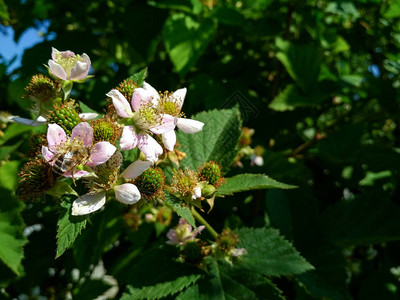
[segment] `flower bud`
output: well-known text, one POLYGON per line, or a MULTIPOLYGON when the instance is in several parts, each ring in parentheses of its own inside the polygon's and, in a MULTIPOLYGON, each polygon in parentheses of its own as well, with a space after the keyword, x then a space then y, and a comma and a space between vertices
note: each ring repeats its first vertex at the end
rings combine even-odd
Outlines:
POLYGON ((202 192, 202 196, 206 198, 211 198, 214 194, 216 192, 216 188, 212 185, 209 184, 204 187, 203 188, 201 192, 202 192))

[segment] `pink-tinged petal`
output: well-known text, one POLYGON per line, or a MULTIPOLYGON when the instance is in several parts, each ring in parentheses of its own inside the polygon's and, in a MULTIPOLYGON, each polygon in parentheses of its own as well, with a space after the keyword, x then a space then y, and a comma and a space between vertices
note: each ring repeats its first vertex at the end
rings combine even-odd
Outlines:
POLYGON ((90 161, 91 162, 86 163, 86 165, 91 166, 96 166, 105 163, 115 152, 117 150, 115 146, 110 143, 106 141, 102 141, 95 144, 91 150, 90 161))
POLYGON ((86 62, 78 61, 77 61, 71 71, 70 80, 74 80, 79 81, 85 79, 89 73, 90 67, 86 62))
POLYGON ((174 147, 176 143, 176 135, 174 130, 172 130, 163 134, 162 135, 162 139, 163 143, 167 150, 172 151, 174 150, 174 147))
POLYGON ((150 93, 151 97, 152 97, 151 100, 154 106, 157 106, 158 102, 160 98, 158 91, 156 89, 146 82, 143 83, 143 88, 150 93))
POLYGON ((146 159, 152 162, 153 162, 157 161, 159 154, 160 156, 163 152, 163 151, 162 147, 158 144, 156 140, 147 134, 143 135, 138 135, 139 140, 138 141, 138 148, 143 152, 146 157, 146 159))
POLYGON ((130 150, 136 147, 138 142, 137 134, 136 133, 133 126, 125 126, 123 130, 122 135, 120 140, 120 144, 121 150, 130 150))
POLYGON ((233 257, 238 257, 248 254, 247 250, 244 248, 235 248, 230 251, 230 252, 233 257))
POLYGON ((166 241, 166 243, 170 245, 178 245, 180 243, 177 238, 175 233, 174 229, 170 229, 167 234, 168 239, 170 240, 166 241))
POLYGON ((132 104, 132 108, 136 111, 140 109, 141 105, 146 104, 153 101, 154 99, 158 99, 155 101, 158 101, 159 97, 158 93, 155 94, 154 91, 145 89, 146 88, 136 88, 133 93, 131 102, 132 104))
POLYGON ((145 161, 137 160, 129 165, 121 174, 122 177, 128 179, 134 179, 141 175, 144 171, 148 169, 153 163, 149 161, 145 161))
POLYGON ((62 175, 65 177, 70 177, 68 178, 74 177, 76 179, 80 178, 84 176, 86 176, 90 174, 88 171, 83 170, 79 170, 75 172, 67 172, 62 175))
POLYGON ((94 119, 99 115, 96 113, 80 113, 79 116, 82 120, 90 120, 94 119))
POLYGON ((48 63, 49 69, 51 74, 56 77, 62 80, 67 80, 68 78, 68 76, 62 66, 52 60, 49 60, 48 63))
POLYGON ((48 126, 47 137, 48 145, 51 150, 59 145, 64 143, 67 139, 66 133, 65 132, 59 125, 55 124, 49 124, 48 126))
POLYGON ((78 138, 80 138, 82 140, 85 147, 89 147, 91 144, 93 140, 93 130, 91 126, 86 122, 81 122, 72 129, 71 135, 71 139, 78 138))
POLYGON ((180 101, 177 102, 180 104, 180 108, 182 108, 187 91, 187 89, 185 88, 181 88, 183 89, 179 89, 173 93, 173 98, 180 100, 180 101))
POLYGON ((56 48, 52 47, 52 54, 51 55, 53 60, 56 60, 57 58, 57 53, 59 53, 59 52, 56 48))
POLYGON ((199 121, 190 119, 182 118, 178 118, 177 125, 178 128, 184 132, 187 133, 191 134, 192 133, 196 133, 202 130, 202 129, 204 125, 205 124, 199 121))
POLYGON ((98 210, 102 207, 103 207, 106 201, 106 195, 103 191, 99 193, 95 194, 86 194, 78 198, 73 202, 72 207, 72 215, 76 216, 79 215, 85 215, 93 212, 98 210))
POLYGON ((128 101, 127 100, 118 90, 114 89, 105 95, 112 98, 113 104, 116 110, 118 115, 123 118, 128 118, 132 117, 133 113, 128 101))
POLYGON ((47 121, 44 117, 40 116, 35 120, 27 119, 28 118, 23 118, 16 116, 12 116, 8 119, 11 121, 24 125, 35 127, 45 124, 47 121))
POLYGON ((203 225, 199 226, 196 228, 198 229, 193 231, 193 236, 191 237, 195 238, 197 235, 198 234, 202 232, 205 228, 205 226, 203 225))
POLYGON ((161 123, 162 124, 151 128, 150 127, 150 131, 156 134, 162 134, 170 131, 175 129, 176 123, 176 118, 170 115, 164 113, 163 118, 161 123))
POLYGON ((86 53, 83 53, 81 56, 82 61, 86 63, 89 67, 90 70, 91 62, 91 61, 89 57, 86 53))
POLYGON ((124 183, 126 184, 119 185, 114 187, 114 189, 115 195, 117 200, 125 204, 133 204, 139 201, 141 197, 141 195, 137 187, 133 184, 129 183, 124 183))
MULTIPOLYGON (((44 146, 43 145, 41 150, 43 158, 47 161, 50 162, 54 156, 54 154, 47 148, 49 147, 44 146)), ((50 163, 53 165, 54 163, 55 162, 50 163)))

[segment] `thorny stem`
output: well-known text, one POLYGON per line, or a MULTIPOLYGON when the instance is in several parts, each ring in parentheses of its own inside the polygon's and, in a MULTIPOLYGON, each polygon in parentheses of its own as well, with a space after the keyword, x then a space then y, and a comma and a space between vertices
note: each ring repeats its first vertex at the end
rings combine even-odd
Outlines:
POLYGON ((197 220, 205 226, 205 227, 210 233, 213 237, 215 240, 218 236, 218 234, 208 222, 196 211, 194 207, 192 207, 191 211, 196 220, 197 220))

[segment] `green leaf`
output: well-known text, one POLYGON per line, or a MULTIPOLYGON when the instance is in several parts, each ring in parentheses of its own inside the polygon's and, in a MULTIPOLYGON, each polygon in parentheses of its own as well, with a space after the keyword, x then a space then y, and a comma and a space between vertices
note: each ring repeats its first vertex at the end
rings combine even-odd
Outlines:
POLYGON ((234 26, 242 26, 244 22, 246 22, 245 18, 240 12, 233 8, 227 7, 219 7, 214 10, 213 15, 217 19, 219 23, 221 23, 234 26))
MULTIPOLYGON (((202 273, 198 269, 183 263, 179 263, 174 260, 177 255, 177 248, 169 246, 157 246, 147 251, 143 251, 141 256, 135 257, 135 261, 131 262, 124 270, 121 278, 119 278, 119 282, 129 283, 132 286, 128 288, 131 292, 124 294, 123 299, 156 299, 177 293, 190 285, 194 283, 202 277, 202 273), (140 271, 145 269, 146 272, 140 271)), ((116 274, 117 278, 120 275, 116 274)))
POLYGON ((383 17, 387 19, 396 18, 396 17, 400 17, 400 3, 396 0, 391 0, 393 1, 388 1, 389 5, 386 11, 383 13, 383 17))
POLYGON ((4 136, 0 138, 0 145, 2 145, 9 140, 26 132, 32 131, 33 129, 33 127, 28 126, 16 123, 9 125, 4 132, 4 136))
POLYGON ((290 84, 286 86, 286 88, 277 95, 268 106, 270 108, 276 111, 291 111, 298 107, 306 107, 315 105, 319 103, 325 99, 322 97, 309 96, 305 96, 301 95, 300 91, 294 85, 290 84))
POLYGON ((252 270, 268 276, 277 276, 299 274, 315 268, 305 260, 297 251, 290 242, 286 241, 283 237, 279 235, 279 231, 271 228, 268 229, 264 228, 242 228, 238 230, 240 243, 235 248, 244 248, 247 250, 248 254, 242 257, 243 264, 245 264, 252 270))
POLYGON ((5 4, 4 0, 0 0, 0 19, 3 19, 8 21, 10 20, 9 13, 8 14, 7 6, 5 4))
POLYGON ((17 187, 17 181, 18 179, 17 174, 19 170, 19 167, 20 161, 6 161, 0 168, 0 187, 3 188, 13 191, 15 191, 17 187))
POLYGON ((278 38, 275 43, 280 51, 275 55, 285 67, 288 73, 303 91, 308 94, 313 92, 317 84, 321 65, 318 53, 315 47, 293 44, 278 38))
POLYGON ((97 112, 96 111, 92 109, 84 103, 81 101, 79 101, 79 106, 82 113, 99 113, 97 112))
POLYGON ((136 73, 129 77, 129 79, 133 81, 137 86, 142 86, 144 81, 148 74, 148 70, 149 69, 145 68, 144 69, 136 73))
POLYGON ((4 160, 5 159, 12 153, 16 151, 23 142, 24 141, 21 141, 13 145, 7 146, 2 146, 0 149, 0 160, 4 160))
POLYGON ((261 189, 272 189, 276 188, 283 189, 289 189, 296 188, 296 186, 285 184, 277 181, 263 174, 240 174, 230 178, 225 178, 226 183, 219 187, 216 196, 228 195, 232 195, 233 193, 252 190, 261 189))
POLYGON ((16 275, 19 275, 19 269, 21 265, 21 261, 24 257, 23 246, 27 243, 27 239, 22 233, 23 229, 25 225, 21 216, 20 213, 25 206, 13 196, 10 192, 3 190, 1 194, 0 209, 0 260, 4 262, 16 275))
POLYGON ((128 286, 128 290, 129 294, 124 294, 121 299, 124 300, 129 300, 152 299, 157 299, 171 295, 181 291, 195 282, 199 279, 201 275, 197 274, 192 275, 184 276, 179 277, 173 281, 160 283, 153 286, 149 286, 141 288, 133 288, 132 286, 128 286))
POLYGON ((205 124, 202 131, 195 134, 189 134, 179 131, 177 133, 178 142, 181 146, 179 150, 185 152, 187 156, 181 161, 181 166, 190 168, 194 170, 206 162, 212 160, 218 162, 225 172, 229 168, 237 154, 237 149, 241 132, 241 125, 242 123, 239 110, 236 107, 231 109, 214 110, 200 113, 192 117, 192 119, 199 120, 205 124))
POLYGON ((111 286, 102 280, 98 279, 87 279, 78 289, 74 294, 73 299, 76 300, 96 299, 98 297, 108 290, 111 286))
POLYGON ((71 216, 72 204, 72 199, 76 199, 76 196, 67 195, 63 199, 61 203, 60 211, 60 215, 59 219, 57 223, 58 228, 57 235, 57 243, 56 258, 60 257, 67 249, 71 247, 75 240, 84 228, 85 228, 88 217, 87 215, 83 216, 71 216))
POLYGON ((206 18, 199 21, 194 20, 193 18, 182 13, 174 14, 168 18, 165 24, 162 36, 163 36, 167 51, 176 70, 182 78, 187 74, 187 73, 196 63, 205 50, 207 46, 214 36, 216 31, 216 23, 210 18, 206 18))
POLYGON ((183 218, 191 225, 195 228, 197 228, 194 218, 190 210, 187 206, 181 205, 182 201, 181 201, 176 197, 172 194, 165 192, 165 196, 164 200, 167 205, 177 213, 177 215, 183 218))
POLYGON ((320 219, 324 221, 322 224, 325 238, 341 246, 366 245, 374 243, 382 243, 396 240, 400 240, 400 226, 399 222, 394 222, 398 217, 400 213, 400 206, 397 204, 382 197, 379 200, 375 198, 371 199, 364 197, 356 199, 345 201, 336 204, 324 212, 320 219))
POLYGON ((107 203, 105 210, 92 215, 90 219, 90 224, 76 241, 73 253, 78 267, 82 270, 87 270, 91 264, 96 265, 103 254, 112 249, 112 245, 116 242, 123 231, 124 220, 121 216, 121 209, 127 206, 117 201, 111 201, 107 203))
POLYGON ((203 260, 208 272, 208 276, 200 280, 197 284, 190 287, 176 298, 180 300, 202 299, 206 300, 213 299, 235 299, 239 300, 244 299, 255 300, 259 299, 278 300, 284 300, 282 293, 271 281, 262 275, 243 268, 239 265, 232 265, 223 260, 219 261, 209 255, 203 260))

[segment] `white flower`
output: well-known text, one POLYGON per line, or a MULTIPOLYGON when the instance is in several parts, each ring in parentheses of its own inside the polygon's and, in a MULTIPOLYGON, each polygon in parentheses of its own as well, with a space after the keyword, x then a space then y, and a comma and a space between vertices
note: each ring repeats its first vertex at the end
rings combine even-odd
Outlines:
MULTIPOLYGON (((204 125, 202 122, 195 120, 183 118, 181 116, 181 109, 186 95, 187 89, 185 88, 179 89, 172 93, 159 94, 149 83, 144 82, 142 88, 136 88, 133 93, 132 98, 132 103, 134 110, 136 103, 144 102, 151 102, 153 106, 166 115, 171 115, 174 119, 174 125, 184 132, 187 133, 195 133, 201 131, 204 125)), ((176 141, 176 135, 173 129, 162 133, 162 137, 163 143, 169 151, 173 151, 176 141)))
POLYGON ((48 61, 48 65, 50 73, 55 77, 61 80, 66 81, 74 81, 81 82, 85 80, 88 76, 89 71, 91 66, 91 62, 89 56, 85 53, 80 56, 69 50, 61 52, 54 48, 52 48, 52 59, 48 61))
MULTIPOLYGON (((93 212, 98 210, 103 207, 106 201, 106 195, 105 191, 101 191, 101 192, 93 194, 89 193, 79 197, 73 202, 72 209, 72 215, 85 215, 93 212)), ((141 195, 138 189, 134 184, 130 183, 125 183, 123 184, 114 186, 113 188, 115 195, 116 199, 122 203, 131 205, 136 203, 141 199, 141 195)), ((134 179, 139 176, 147 169, 153 164, 149 161, 142 161, 138 160, 129 165, 120 176, 126 179, 134 179)))

